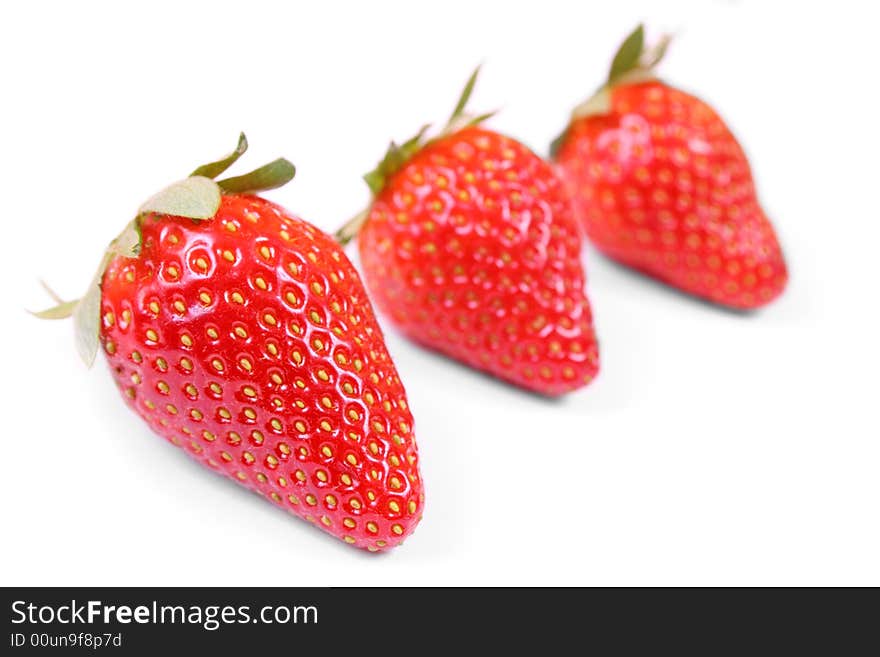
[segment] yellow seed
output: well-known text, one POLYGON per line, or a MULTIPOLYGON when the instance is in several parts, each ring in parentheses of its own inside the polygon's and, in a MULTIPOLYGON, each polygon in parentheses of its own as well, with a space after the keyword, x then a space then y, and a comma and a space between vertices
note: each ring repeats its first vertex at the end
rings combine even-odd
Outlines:
POLYGON ((241 441, 241 436, 236 432, 232 431, 227 434, 227 442, 233 445, 238 445, 241 441))
POLYGON ((323 381, 328 381, 329 377, 326 371, 320 368, 317 372, 317 377, 323 381))
POLYGON ((411 500, 408 504, 408 509, 410 513, 415 513, 417 506, 415 501, 411 500))
POLYGON ((262 445, 264 441, 264 437, 262 433, 256 429, 251 432, 251 438, 253 442, 257 445, 262 445))
POLYGON ((187 347, 191 347, 193 345, 193 341, 191 337, 187 334, 183 334, 182 336, 181 334, 180 340, 183 345, 187 347))
POLYGON ((310 318, 312 322, 317 324, 321 324, 321 318, 319 314, 315 311, 313 309, 309 314, 310 318))
POLYGON ((351 529, 356 527, 356 523, 353 519, 349 518, 344 518, 343 521, 343 525, 348 528, 351 529))
POLYGON ((166 407, 167 412, 173 415, 178 413, 177 409, 174 405, 170 404, 169 403, 166 407))
POLYGON ((219 385, 215 383, 211 383, 209 386, 210 390, 216 394, 219 395, 222 393, 222 389, 219 385))
POLYGON ((199 411, 197 409, 193 409, 190 414, 193 419, 197 421, 199 421, 203 419, 203 414, 199 411))
POLYGON ((125 274, 125 280, 130 283, 135 281, 134 273, 131 271, 127 271, 125 274))
POLYGON ((350 506, 354 509, 360 509, 362 506, 361 502, 357 499, 353 497, 350 501, 350 506))
POLYGON ((252 419, 250 420, 256 419, 256 414, 253 410, 253 409, 248 408, 243 411, 245 416, 249 419, 252 419))
POLYGON ((374 533, 374 534, 378 532, 378 525, 374 522, 371 521, 366 524, 367 529, 370 533, 374 533))
POLYGON ((208 269, 208 263, 206 259, 199 256, 195 261, 195 265, 204 272, 208 269))
POLYGON ((231 412, 224 408, 218 408, 218 413, 222 418, 227 420, 232 418, 231 417, 231 412))
POLYGON ((255 461, 255 457, 250 452, 246 451, 244 451, 242 456, 243 460, 249 465, 253 463, 255 461))
POLYGON ((276 467, 279 463, 278 459, 274 456, 269 454, 266 458, 266 460, 267 464, 271 467, 276 467))
POLYGON ((187 394, 194 397, 197 396, 198 392, 197 388, 192 384, 190 383, 185 386, 185 390, 187 394))
POLYGON ((340 479, 345 485, 349 486, 352 484, 352 480, 350 476, 347 474, 343 473, 340 477, 340 479))
POLYGON ((393 513, 398 513, 400 510, 399 504, 395 501, 393 500, 389 502, 389 507, 393 513))
POLYGON ((213 340, 217 339, 219 336, 217 330, 212 327, 206 328, 206 332, 209 338, 213 340))
POLYGON ((322 470, 318 470, 316 473, 316 477, 322 482, 326 482, 328 479, 327 473, 322 470))
POLYGON ((235 327, 234 331, 237 336, 241 338, 246 338, 248 334, 247 333, 245 329, 242 327, 239 326, 235 327))
POLYGON ((205 292, 200 292, 199 297, 200 301, 205 305, 209 305, 212 301, 212 298, 209 293, 205 292))
POLYGON ((329 517, 325 515, 321 517, 321 522, 326 526, 331 526, 331 521, 329 517))
POLYGON ((291 494, 289 496, 288 494, 288 499, 292 504, 296 505, 300 504, 298 499, 295 495, 291 494))
POLYGON ((193 362, 189 359, 184 357, 180 359, 179 363, 182 369, 190 372, 193 368, 193 362))
POLYGON ((328 432, 332 430, 332 426, 327 420, 323 420, 320 422, 320 426, 323 430, 328 431, 328 432))
POLYGON ((148 329, 146 332, 146 336, 148 340, 155 342, 158 341, 158 336, 156 332, 152 329, 148 329))
POLYGON ((322 285, 321 284, 317 282, 313 282, 311 286, 312 289, 316 294, 321 295, 324 293, 324 289, 322 285))
POLYGON ((238 292, 233 292, 230 296, 231 299, 234 303, 241 304, 244 302, 243 296, 238 292))
POLYGON ((301 482, 305 482, 307 477, 303 470, 297 470, 295 473, 295 477, 301 482))
POLYGON ((342 537, 344 541, 349 544, 353 544, 356 543, 356 539, 348 535, 346 535, 342 537))
POLYGON ((227 461, 225 462, 230 462, 232 461, 232 457, 228 452, 224 451, 223 450, 220 454, 222 460, 227 461))
POLYGON ((332 408, 332 401, 329 397, 325 396, 321 398, 321 401, 322 405, 327 408, 332 408))
POLYGON ((250 386, 244 386, 242 389, 243 394, 249 397, 253 397, 257 394, 254 388, 250 386))
POLYGON ((229 262, 233 262, 235 260, 235 256, 232 252, 228 250, 224 250, 222 255, 225 260, 229 262))
POLYGON ((273 326, 277 325, 277 321, 275 317, 272 315, 268 313, 267 312, 264 316, 264 320, 267 325, 273 326))
POLYGON ((398 524, 394 524, 391 528, 393 533, 398 534, 396 535, 401 535, 403 534, 403 530, 402 526, 398 524))
POLYGON ((205 429, 202 433, 203 438, 207 441, 211 442, 215 440, 215 435, 209 431, 205 429))
POLYGON ((173 302, 173 306, 176 311, 180 313, 184 313, 186 309, 185 305, 182 301, 178 300, 177 300, 173 302))
POLYGON ((163 394, 167 394, 168 393, 170 389, 167 383, 163 381, 158 381, 157 386, 158 390, 163 394))
POLYGON ((353 465, 357 465, 357 458, 352 454, 350 454, 346 456, 346 460, 349 464, 353 465))
POLYGON ((286 301, 292 305, 296 305, 298 304, 298 300, 296 296, 291 292, 287 292, 285 296, 286 301))
POLYGON ((255 278, 254 282, 256 286, 262 290, 266 290, 268 286, 266 282, 263 278, 259 276, 255 278))
POLYGON ((176 266, 169 266, 167 269, 167 273, 169 278, 173 280, 177 279, 179 275, 179 272, 176 266))
POLYGON ((271 252, 269 248, 267 246, 263 245, 264 246, 261 246, 259 250, 260 254, 263 258, 268 260, 271 256, 271 252))
POLYGON ((252 366, 251 362, 247 359, 242 357, 239 361, 240 366, 245 370, 249 372, 252 370, 252 366))
POLYGON ((305 500, 306 498, 306 503, 311 506, 315 506, 317 503, 317 499, 314 495, 310 494, 307 494, 305 500))
POLYGON ((326 446, 322 447, 321 451, 323 455, 329 458, 333 456, 333 452, 332 451, 329 447, 325 445, 326 446))
POLYGON ((270 425, 274 430, 279 431, 282 429, 282 425, 280 421, 278 419, 274 418, 270 421, 270 425))
POLYGON ((391 477, 389 481, 391 487, 395 489, 398 489, 402 487, 402 485, 400 481, 397 477, 391 477))

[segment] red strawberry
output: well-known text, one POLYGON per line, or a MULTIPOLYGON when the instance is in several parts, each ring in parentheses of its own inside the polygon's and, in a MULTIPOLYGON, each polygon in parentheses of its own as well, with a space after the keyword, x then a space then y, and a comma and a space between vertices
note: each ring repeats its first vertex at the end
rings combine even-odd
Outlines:
POLYGON ((590 383, 599 368, 598 351, 581 263, 579 230, 564 187, 551 166, 519 142, 477 125, 485 118, 469 119, 462 113, 477 76, 474 72, 445 130, 434 139, 424 140, 425 130, 400 146, 392 143, 382 163, 365 178, 373 194, 371 208, 338 234, 343 242, 358 230, 361 259, 368 286, 377 304, 407 336, 422 344, 510 382, 547 395, 558 395, 590 383))
POLYGON ((608 256, 688 292, 726 306, 743 309, 760 307, 780 295, 787 282, 787 270, 776 234, 758 202, 748 161, 735 137, 709 104, 654 78, 652 70, 665 50, 666 40, 653 50, 645 50, 641 25, 626 40, 615 57, 607 83, 591 99, 576 109, 565 133, 554 144, 555 157, 568 182, 580 220, 593 243, 608 256))
POLYGON ((69 302, 43 314, 53 318, 74 312, 87 361, 94 357, 100 321, 100 339, 118 386, 128 403, 155 431, 208 467, 351 544, 374 552, 400 544, 421 518, 423 498, 412 419, 404 391, 356 271, 337 243, 329 236, 280 207, 251 193, 283 184, 293 176, 292 166, 282 160, 244 176, 214 183, 211 179, 231 164, 246 147, 243 137, 238 150, 225 160, 204 167, 148 202, 125 234, 113 244, 99 293, 96 288, 77 306, 69 302))

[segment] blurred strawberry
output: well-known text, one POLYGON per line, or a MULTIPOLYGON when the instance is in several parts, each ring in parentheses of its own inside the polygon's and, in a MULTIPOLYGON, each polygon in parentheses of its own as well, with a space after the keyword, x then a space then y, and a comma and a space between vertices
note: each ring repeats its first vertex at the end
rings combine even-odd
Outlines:
POLYGON ((598 371, 599 357, 581 263, 579 230, 564 187, 551 166, 518 141, 479 126, 489 115, 472 118, 463 112, 477 77, 474 72, 445 128, 435 138, 425 138, 426 128, 400 146, 392 142, 382 162, 365 177, 373 196, 369 209, 337 234, 343 243, 359 232, 360 253, 367 284, 375 301, 401 331, 419 343, 510 382, 546 395, 558 395, 590 383, 598 371))
POLYGON ((568 184, 579 217, 591 241, 608 256, 688 292, 726 306, 743 309, 759 307, 780 296, 787 282, 787 269, 777 237, 757 199, 749 163, 739 143, 716 112, 704 102, 655 78, 654 69, 666 50, 666 38, 653 49, 645 49, 641 25, 624 42, 613 60, 608 79, 595 95, 573 111, 571 123, 551 148, 568 184))

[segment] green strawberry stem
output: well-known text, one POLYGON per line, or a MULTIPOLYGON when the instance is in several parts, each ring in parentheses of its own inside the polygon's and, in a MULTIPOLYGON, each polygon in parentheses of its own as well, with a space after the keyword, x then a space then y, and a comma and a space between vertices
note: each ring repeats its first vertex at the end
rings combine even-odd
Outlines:
POLYGON ((369 209, 364 209, 350 219, 339 229, 334 233, 334 237, 338 243, 344 247, 358 234, 361 228, 366 221, 369 215, 369 209))
POLYGON ((245 153, 248 147, 248 143, 245 135, 242 131, 240 134, 238 143, 236 147, 230 154, 219 160, 200 166, 191 173, 189 177, 201 176, 213 179, 227 170, 233 164, 245 153))
MULTIPOLYGON (((606 81, 586 100, 575 107, 571 114, 569 125, 575 120, 589 116, 607 114, 611 109, 611 90, 618 85, 657 79, 654 70, 664 56, 671 38, 669 35, 663 35, 651 46, 645 45, 643 24, 639 24, 624 40, 613 57, 606 81)), ((567 136, 568 126, 566 129, 552 141, 549 150, 551 156, 555 156, 567 136)))
POLYGON ((82 360, 90 367, 93 363, 98 349, 100 328, 101 284, 105 270, 114 257, 136 258, 140 254, 141 242, 140 222, 148 215, 166 215, 190 218, 195 221, 212 219, 220 206, 222 194, 251 194, 280 187, 295 177, 295 166, 287 160, 280 158, 246 174, 217 181, 213 179, 233 165, 248 148, 246 136, 241 132, 236 148, 222 159, 197 167, 189 177, 168 186, 151 197, 141 205, 136 215, 110 244, 103 254, 100 264, 85 295, 78 300, 64 301, 43 282, 45 288, 57 305, 31 314, 42 319, 62 319, 73 316, 77 349, 82 360))
POLYGON ((238 194, 252 194, 257 192, 271 190, 282 186, 294 178, 296 171, 295 166, 283 157, 241 176, 223 179, 216 183, 223 192, 238 194))
MULTIPOLYGON (((424 124, 416 134, 401 144, 391 141, 383 157, 374 169, 366 173, 363 178, 371 192, 371 197, 375 198, 384 188, 389 178, 399 171, 412 157, 427 145, 433 142, 467 127, 477 125, 492 117, 497 112, 493 111, 478 115, 471 115, 465 111, 477 81, 482 66, 478 65, 468 79, 449 118, 443 128, 436 136, 425 139, 431 124, 424 124)), ((335 238, 344 246, 354 238, 368 217, 368 209, 360 212, 334 233, 335 238)))

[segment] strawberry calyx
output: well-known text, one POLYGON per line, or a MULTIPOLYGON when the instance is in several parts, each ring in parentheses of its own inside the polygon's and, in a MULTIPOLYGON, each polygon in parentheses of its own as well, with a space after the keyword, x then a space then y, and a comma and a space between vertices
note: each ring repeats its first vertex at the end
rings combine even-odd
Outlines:
MULTIPOLYGON (((400 144, 394 141, 390 142, 385 154, 376 167, 363 176, 373 199, 381 193, 389 179, 402 168, 417 153, 429 144, 466 128, 477 125, 492 117, 497 112, 493 111, 477 115, 466 112, 466 107, 475 86, 481 67, 477 66, 466 83, 449 118, 444 126, 435 136, 427 136, 432 124, 424 124, 415 135, 400 144)), ((368 216, 368 209, 364 209, 352 218, 334 234, 335 239, 344 246, 356 236, 368 216)))
POLYGON ((608 114, 611 110, 611 93, 614 87, 624 84, 628 84, 657 79, 655 69, 664 56, 671 39, 670 35, 663 34, 653 45, 646 45, 643 25, 639 24, 623 41, 614 56, 605 82, 587 99, 573 109, 569 125, 550 145, 550 156, 555 156, 567 136, 569 127, 574 121, 588 116, 608 114))
POLYGON ((114 257, 137 258, 140 252, 142 239, 141 223, 148 218, 156 220, 162 215, 188 218, 196 222, 213 218, 219 208, 223 194, 251 194, 280 187, 290 181, 295 176, 295 166, 283 157, 243 175, 215 181, 214 179, 231 167, 248 148, 246 136, 241 132, 236 148, 227 156, 196 168, 188 177, 174 183, 156 193, 140 206, 135 216, 108 246, 85 295, 79 299, 66 301, 57 296, 47 285, 43 284, 57 305, 31 314, 42 319, 64 319, 73 316, 77 351, 88 368, 93 364, 98 349, 100 328, 101 282, 105 271, 114 257))

